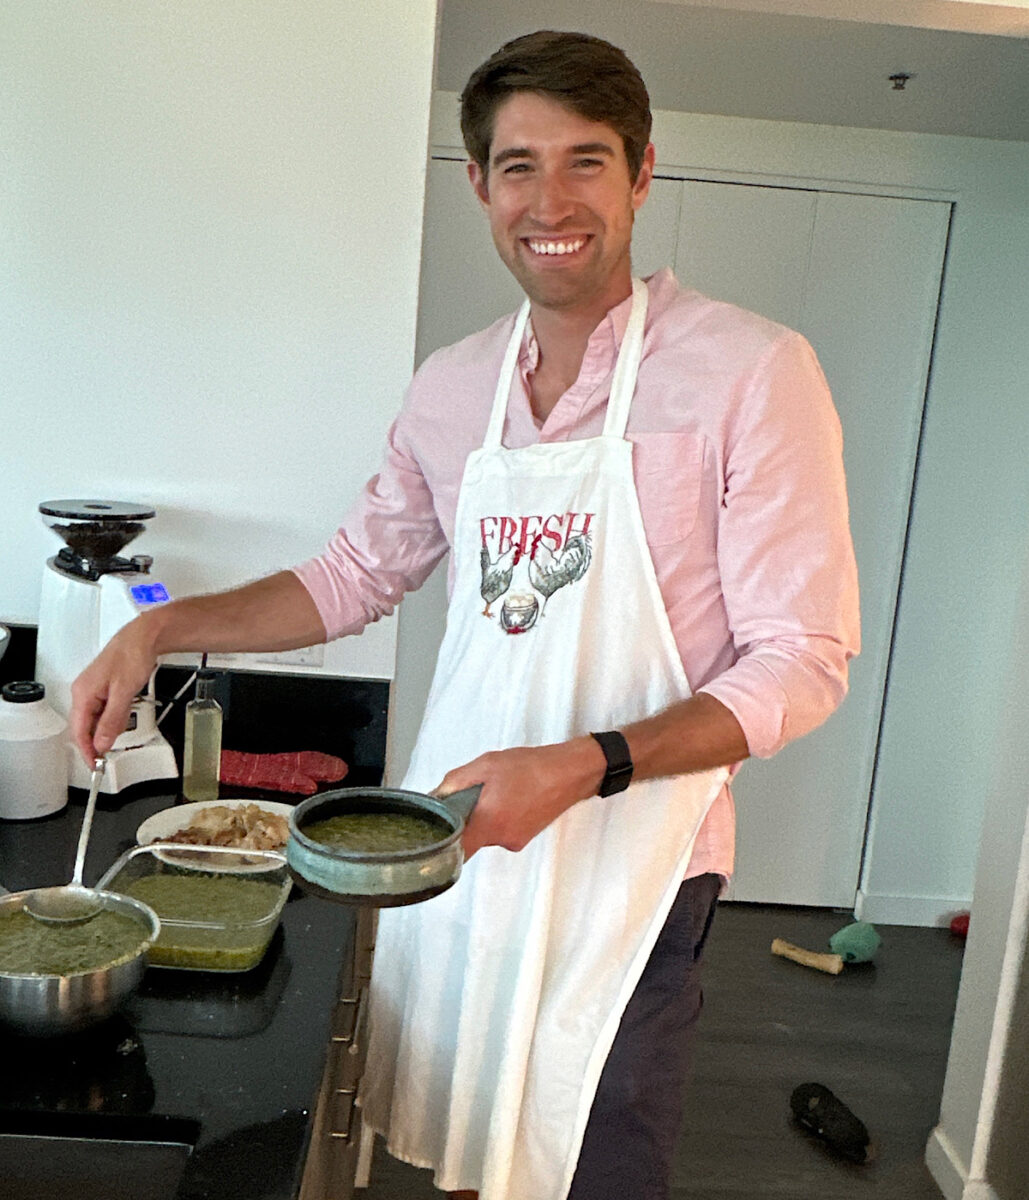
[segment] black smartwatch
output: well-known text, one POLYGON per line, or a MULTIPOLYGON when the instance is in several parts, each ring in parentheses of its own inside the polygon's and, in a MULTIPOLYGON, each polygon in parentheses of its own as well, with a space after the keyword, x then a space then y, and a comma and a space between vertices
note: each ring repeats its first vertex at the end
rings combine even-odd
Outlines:
POLYGON ((618 793, 626 789, 631 781, 633 773, 633 765, 627 741, 621 733, 616 731, 590 733, 592 737, 598 742, 606 758, 607 768, 597 795, 604 797, 618 793))

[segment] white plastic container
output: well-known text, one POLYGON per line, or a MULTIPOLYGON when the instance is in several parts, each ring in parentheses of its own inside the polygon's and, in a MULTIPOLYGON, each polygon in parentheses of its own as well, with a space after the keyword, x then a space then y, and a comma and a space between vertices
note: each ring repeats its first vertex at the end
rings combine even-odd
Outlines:
POLYGON ((68 798, 68 755, 67 722, 46 702, 44 684, 30 681, 8 683, 0 691, 0 820, 26 820, 45 816, 65 808, 68 798))

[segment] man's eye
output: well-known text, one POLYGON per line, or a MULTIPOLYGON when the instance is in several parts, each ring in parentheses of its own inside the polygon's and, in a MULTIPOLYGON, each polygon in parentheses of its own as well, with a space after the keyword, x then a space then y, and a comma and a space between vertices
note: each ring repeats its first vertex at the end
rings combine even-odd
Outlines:
POLYGON ((511 163, 504 168, 504 175, 527 173, 530 169, 529 163, 511 163))
POLYGON ((603 162, 598 158, 583 158, 576 161, 575 165, 580 168, 595 168, 601 166, 603 162))

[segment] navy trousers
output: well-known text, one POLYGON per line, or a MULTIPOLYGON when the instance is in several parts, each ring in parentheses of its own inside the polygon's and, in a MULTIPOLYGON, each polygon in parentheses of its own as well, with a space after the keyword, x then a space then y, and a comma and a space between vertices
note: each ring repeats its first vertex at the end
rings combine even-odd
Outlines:
POLYGON ((671 1164, 680 1128, 683 1098, 695 1028, 703 1002, 700 980, 701 955, 711 925, 721 883, 720 876, 710 874, 684 881, 638 984, 626 1008, 597 1088, 568 1200, 668 1200, 671 1164))

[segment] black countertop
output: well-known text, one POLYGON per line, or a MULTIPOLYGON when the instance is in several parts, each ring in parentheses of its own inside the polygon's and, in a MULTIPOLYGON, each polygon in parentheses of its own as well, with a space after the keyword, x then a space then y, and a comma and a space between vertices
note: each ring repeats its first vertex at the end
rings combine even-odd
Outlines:
MULTIPOLYGON (((134 1168, 130 1142, 192 1143, 193 1151, 166 1174, 180 1180, 176 1190, 158 1190, 163 1167, 153 1155, 140 1170, 152 1187, 127 1186, 126 1196, 186 1200, 292 1200, 298 1190, 313 1110, 321 1077, 341 964, 352 952, 354 921, 352 910, 306 895, 295 886, 264 960, 251 972, 227 974, 147 968, 141 988, 116 1017, 80 1034, 47 1039, 27 1038, 0 1027, 0 1131, 11 1148, 22 1140, 45 1156, 48 1144, 23 1139, 21 1135, 108 1139, 106 1145, 90 1140, 83 1153, 102 1176, 104 1156, 121 1176, 134 1168)), ((65 811, 32 823, 0 822, 0 883, 11 891, 69 881, 86 795, 75 791, 65 811)), ((93 883, 134 841, 139 822, 176 801, 176 795, 160 794, 128 799, 100 796, 84 874, 93 883)), ((105 1197, 123 1193, 100 1181, 105 1197)), ((80 1200, 93 1196, 79 1187, 80 1200)))

